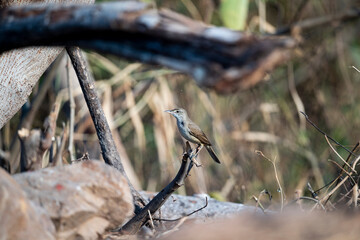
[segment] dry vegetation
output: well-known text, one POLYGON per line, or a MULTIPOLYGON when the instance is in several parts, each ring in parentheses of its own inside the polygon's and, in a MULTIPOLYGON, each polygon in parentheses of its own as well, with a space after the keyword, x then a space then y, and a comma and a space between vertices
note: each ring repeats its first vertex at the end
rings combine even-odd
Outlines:
MULTIPOLYGON (((357 166, 360 130, 359 97, 356 90, 360 87, 360 44, 359 20, 347 22, 334 22, 325 26, 311 28, 300 33, 293 33, 295 37, 302 38, 301 43, 294 52, 293 59, 267 76, 264 82, 249 90, 225 96, 203 91, 187 76, 171 70, 129 62, 110 56, 103 56, 93 52, 87 54, 102 103, 123 160, 131 163, 134 174, 128 173, 134 184, 144 190, 158 191, 172 179, 180 165, 179 158, 183 151, 183 144, 173 119, 163 111, 178 106, 185 108, 191 117, 210 137, 223 164, 219 166, 213 163, 207 154, 201 154, 202 168, 195 168, 184 187, 179 190, 181 194, 207 193, 220 200, 238 202, 260 206, 265 210, 279 210, 295 203, 295 199, 303 199, 301 204, 296 205, 303 209, 327 211, 343 207, 357 207, 359 170, 357 166), (300 111, 306 112, 312 122, 344 147, 340 147, 308 123, 300 111), (273 197, 270 201, 264 192, 273 197)), ((16 132, 19 126, 40 127, 55 102, 61 105, 57 127, 58 147, 62 147, 60 137, 69 124, 70 108, 68 97, 66 61, 53 64, 36 86, 28 104, 9 122, 1 129, 0 154, 4 168, 9 167, 6 160, 10 162, 12 172, 18 172, 19 144, 16 132), (55 80, 51 81, 56 70, 55 80)), ((359 6, 355 1, 331 0, 263 1, 249 2, 245 31, 264 33, 297 22, 322 16, 331 16, 359 6)), ((74 154, 77 158, 88 152, 91 159, 101 158, 100 150, 94 128, 78 87, 72 87, 76 106, 75 113, 74 154)), ((217 25, 224 25, 218 1, 205 0, 181 1, 151 1, 159 7, 166 7, 196 19, 217 25)), ((70 161, 69 152, 64 149, 63 161, 70 161)))

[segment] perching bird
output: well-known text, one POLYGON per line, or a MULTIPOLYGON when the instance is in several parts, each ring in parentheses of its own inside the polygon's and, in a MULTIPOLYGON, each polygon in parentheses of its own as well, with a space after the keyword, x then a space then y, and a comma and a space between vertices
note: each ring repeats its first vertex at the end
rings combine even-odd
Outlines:
POLYGON ((168 113, 169 113, 175 117, 177 121, 178 130, 185 139, 200 146, 204 146, 210 155, 213 159, 215 161, 220 164, 220 161, 214 152, 212 148, 212 145, 203 131, 188 117, 187 113, 184 109, 180 108, 176 108, 178 109, 168 110, 164 111, 168 113))

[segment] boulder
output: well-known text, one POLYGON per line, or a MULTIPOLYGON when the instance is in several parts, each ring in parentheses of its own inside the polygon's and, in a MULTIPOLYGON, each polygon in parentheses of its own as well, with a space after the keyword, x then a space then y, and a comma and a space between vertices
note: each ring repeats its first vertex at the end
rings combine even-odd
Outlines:
POLYGON ((124 176, 114 168, 99 161, 82 161, 82 162, 70 165, 42 169, 34 172, 30 172, 14 175, 15 180, 19 183, 29 199, 39 206, 43 207, 49 215, 55 225, 57 235, 57 239, 95 239, 106 230, 117 227, 123 224, 133 213, 133 201, 128 184, 124 176))
POLYGON ((49 216, 41 208, 36 206, 28 200, 25 193, 14 179, 0 167, 0 239, 9 239, 13 240, 30 239, 55 239, 55 228, 49 216))

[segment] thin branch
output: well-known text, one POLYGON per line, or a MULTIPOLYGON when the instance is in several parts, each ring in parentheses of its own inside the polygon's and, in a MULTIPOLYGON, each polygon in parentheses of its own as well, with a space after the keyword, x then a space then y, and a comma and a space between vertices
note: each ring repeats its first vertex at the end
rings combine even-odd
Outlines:
POLYGON ((305 200, 314 201, 316 203, 315 208, 317 205, 321 206, 321 207, 325 212, 326 210, 324 206, 318 199, 304 196, 302 196, 300 197, 295 199, 288 204, 286 205, 288 206, 293 204, 300 200, 305 200))
MULTIPOLYGON (((327 202, 336 190, 341 186, 348 180, 349 176, 345 176, 345 178, 338 184, 325 196, 320 200, 323 202, 325 202, 326 205, 327 202)), ((351 173, 350 174, 351 176, 351 173)))
POLYGON ((185 152, 183 155, 182 162, 179 170, 177 174, 173 180, 162 190, 138 213, 123 226, 120 229, 116 230, 125 235, 131 235, 136 234, 141 227, 148 221, 148 212, 149 210, 152 216, 165 202, 171 195, 175 191, 184 184, 184 181, 187 176, 188 169, 190 165, 191 161, 189 157, 192 151, 189 142, 186 142, 186 147, 185 152))
POLYGON ((68 56, 66 57, 67 61, 66 67, 67 77, 68 89, 70 108, 70 112, 69 129, 69 133, 68 152, 69 153, 71 162, 75 161, 75 157, 73 151, 73 142, 75 115, 75 103, 73 94, 73 90, 71 85, 70 72, 70 61, 68 56))
POLYGON ((327 136, 325 134, 325 138, 328 144, 335 154, 343 161, 345 165, 349 167, 353 172, 357 174, 357 171, 351 167, 349 163, 346 163, 348 162, 344 160, 341 156, 333 147, 330 143, 327 136))
POLYGON ((63 158, 63 153, 65 146, 65 144, 68 132, 68 125, 65 126, 63 123, 63 128, 61 136, 56 138, 60 141, 57 144, 57 151, 54 157, 52 164, 52 166, 61 166, 63 165, 63 161, 62 156, 63 158))
POLYGON ((205 201, 206 201, 204 206, 195 210, 192 212, 188 214, 187 214, 184 216, 174 219, 167 219, 157 218, 153 218, 153 220, 162 221, 173 222, 178 221, 184 218, 186 218, 202 210, 208 206, 208 199, 206 196, 205 201))
POLYGON ((356 184, 356 182, 352 176, 351 176, 349 172, 348 172, 341 166, 335 161, 334 161, 330 159, 328 161, 333 163, 334 164, 339 168, 343 171, 341 172, 343 172, 350 177, 354 184, 356 184))
POLYGON ((254 195, 252 195, 252 200, 253 198, 256 203, 256 207, 260 207, 260 209, 264 212, 262 213, 266 213, 265 209, 258 198, 254 195))
POLYGON ((353 199, 354 207, 357 208, 358 206, 359 190, 358 192, 359 188, 357 184, 355 185, 354 186, 352 190, 353 194, 353 199))
MULTIPOLYGON (((351 176, 353 172, 350 172, 348 176, 347 176, 331 190, 331 192, 329 193, 320 200, 325 202, 325 203, 324 206, 332 196, 335 191, 343 184, 346 182, 349 177, 350 176, 351 176)), ((354 160, 352 167, 353 168, 355 168, 357 164, 360 160, 360 156, 359 156, 354 160)))
POLYGON ((307 183, 307 187, 311 194, 313 198, 317 199, 318 196, 316 192, 321 190, 314 191, 310 183, 308 181, 307 183))
POLYGON ((150 221, 151 227, 153 230, 155 228, 152 216, 149 210, 148 211, 147 210, 150 221))
POLYGON ((309 119, 308 115, 303 112, 299 112, 302 114, 303 114, 307 121, 316 129, 322 134, 339 146, 341 147, 350 154, 351 154, 356 157, 358 156, 353 152, 349 150, 344 146, 331 137, 329 136, 323 131, 315 124, 309 119))
POLYGON ((359 74, 360 72, 360 70, 354 66, 350 66, 357 71, 359 74))
POLYGON ((272 35, 280 35, 288 33, 296 29, 300 31, 302 31, 306 29, 309 29, 326 25, 326 24, 331 25, 328 23, 336 22, 347 21, 359 18, 360 16, 360 11, 359 9, 354 7, 355 8, 349 9, 345 11, 335 15, 322 16, 320 17, 303 20, 292 24, 292 25, 281 28, 280 28, 272 35))
POLYGON ((134 210, 137 211, 145 205, 145 200, 141 196, 135 189, 129 180, 126 174, 114 141, 107 121, 95 88, 95 84, 91 74, 87 69, 87 64, 85 59, 82 54, 81 50, 77 47, 67 47, 66 49, 69 56, 74 67, 76 73, 88 107, 91 116, 96 130, 100 145, 103 158, 106 163, 114 167, 122 173, 126 177, 131 191, 134 198, 135 206, 138 208, 134 210))
MULTIPOLYGON (((340 180, 339 180, 342 173, 341 171, 336 178, 335 178, 331 181, 315 191, 313 192, 317 193, 321 191, 323 189, 329 186, 329 187, 337 180, 336 185, 338 184, 340 180)), ((354 151, 360 146, 360 142, 357 142, 357 143, 352 150, 352 152, 356 152, 354 151)), ((346 160, 346 162, 349 162, 350 159, 352 155, 353 154, 349 154, 346 160)), ((343 168, 345 167, 345 163, 342 167, 343 168)))
POLYGON ((281 201, 281 211, 283 210, 284 204, 284 197, 285 199, 284 195, 283 190, 281 186, 277 171, 276 164, 275 165, 275 160, 272 160, 265 156, 261 151, 257 150, 256 149, 255 153, 261 156, 267 160, 272 163, 274 169, 275 175, 276 180, 280 191, 281 201))

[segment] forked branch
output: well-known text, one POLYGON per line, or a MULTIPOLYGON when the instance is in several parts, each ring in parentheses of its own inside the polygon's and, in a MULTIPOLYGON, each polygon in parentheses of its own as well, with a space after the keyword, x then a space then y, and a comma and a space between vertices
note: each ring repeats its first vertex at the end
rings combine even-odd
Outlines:
POLYGON ((149 216, 148 211, 152 215, 162 206, 171 195, 175 191, 184 184, 184 181, 188 174, 189 169, 192 167, 191 161, 189 157, 192 152, 189 142, 186 142, 186 147, 185 151, 183 155, 182 162, 179 170, 177 174, 173 180, 161 191, 157 195, 137 214, 123 226, 119 231, 123 234, 127 234, 129 235, 136 234, 143 225, 149 220, 149 216))

